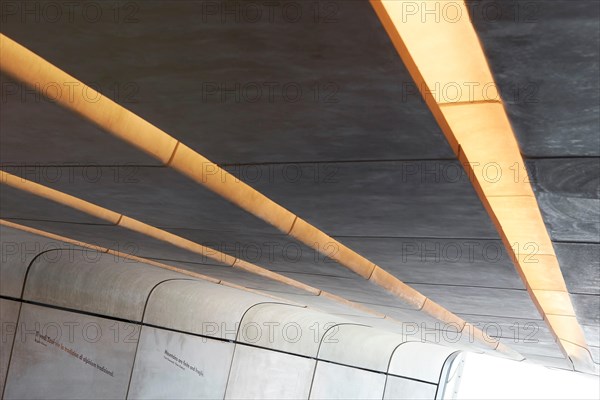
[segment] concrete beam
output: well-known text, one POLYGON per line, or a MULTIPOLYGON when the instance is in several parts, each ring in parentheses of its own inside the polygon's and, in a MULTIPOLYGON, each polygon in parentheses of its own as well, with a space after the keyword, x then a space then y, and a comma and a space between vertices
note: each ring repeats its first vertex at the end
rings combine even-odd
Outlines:
MULTIPOLYGON (((79 81, 4 35, 0 35, 0 49, 5 59, 1 66, 2 71, 16 79, 34 88, 50 82, 68 87, 75 85, 86 90, 69 91, 68 95, 59 94, 52 100, 94 123, 115 136, 136 147, 233 203, 303 243, 330 257, 347 268, 387 290, 403 301, 446 323, 465 325, 463 320, 431 301, 426 305, 425 297, 367 259, 265 196, 163 131, 79 81), (327 250, 333 244, 338 250, 333 254, 328 254, 327 250), (87 100, 90 96, 96 100, 93 104, 87 100)), ((206 256, 206 248, 166 232, 123 216, 115 221, 116 216, 111 214, 111 222, 144 233, 161 240, 165 239, 188 250, 195 249, 206 256)), ((84 212, 83 204, 68 197, 63 200, 76 204, 84 212)), ((297 286, 312 290, 298 281, 297 286)), ((498 350, 498 342, 490 347, 498 350)), ((270 271, 264 270, 265 275, 273 275, 270 271)), ((507 355, 514 357, 515 353, 508 351, 507 355)), ((235 266, 235 258, 230 265, 235 266)), ((95 210, 98 214, 101 208, 95 210)))
POLYGON ((540 213, 519 148, 478 37, 471 23, 467 7, 463 2, 449 1, 416 2, 400 0, 371 0, 372 5, 453 149, 461 161, 481 200, 493 221, 534 303, 556 337, 566 357, 570 359, 575 370, 593 373, 594 365, 591 354, 575 315, 551 242, 540 213), (551 293, 538 290, 531 285, 555 288, 551 293), (537 255, 543 255, 545 260, 542 268, 530 267, 541 262, 537 255), (553 285, 548 284, 549 275, 553 285))

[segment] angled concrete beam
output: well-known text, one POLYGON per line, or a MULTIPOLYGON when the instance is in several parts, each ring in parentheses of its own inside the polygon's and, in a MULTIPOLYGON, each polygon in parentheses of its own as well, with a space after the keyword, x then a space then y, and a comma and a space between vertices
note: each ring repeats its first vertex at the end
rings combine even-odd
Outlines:
MULTIPOLYGON (((276 203, 168 134, 104 96, 4 35, 0 35, 1 70, 16 79, 38 90, 50 84, 69 89, 58 92, 52 100, 92 122, 110 133, 159 160, 166 166, 171 167, 229 201, 328 257, 373 283, 380 286, 410 306, 446 323, 464 328, 466 321, 440 306, 367 259, 276 203), (337 250, 334 254, 324 253, 333 245, 337 250), (89 102, 90 98, 94 99, 93 103, 89 102)), ((484 345, 500 351, 505 351, 508 357, 520 359, 520 356, 500 345, 483 340, 484 345)), ((172 238, 169 233, 156 231, 154 227, 144 227, 148 232, 165 239, 172 238)), ((118 224, 134 229, 139 223, 125 217, 118 224)), ((203 251, 192 244, 175 240, 181 244, 203 251)), ((243 268, 248 266, 238 263, 237 267, 243 268)), ((270 271, 264 269, 263 273, 268 275, 270 271)))
POLYGON ((371 0, 371 4, 454 151, 465 168, 473 185, 496 227, 535 305, 556 338, 563 352, 578 372, 594 372, 594 364, 580 325, 577 321, 555 253, 532 189, 523 159, 477 34, 472 26, 466 5, 461 1, 436 0, 419 2, 404 0, 371 0))
MULTIPOLYGON (((320 296, 379 318, 385 318, 393 322, 401 324, 407 321, 399 321, 372 309, 339 296, 305 284, 241 259, 233 257, 214 249, 202 245, 129 217, 78 198, 0 170, 0 183, 35 195, 80 211, 113 224, 153 238, 216 261, 277 282, 297 288, 316 296, 320 296)), ((497 351, 506 357, 517 360, 524 359, 521 355, 498 341, 493 341, 478 328, 463 321, 430 299, 426 298, 423 309, 427 314, 435 316, 439 320, 453 320, 453 326, 459 328, 459 334, 466 330, 473 339, 491 349, 497 351)), ((16 225, 5 220, 4 224, 16 225)), ((84 247, 91 246, 84 243, 84 247)), ((101 250, 105 249, 95 247, 101 250)))
POLYGON ((163 269, 175 272, 198 279, 208 281, 213 283, 236 288, 264 296, 270 297, 279 301, 284 301, 284 299, 239 285, 202 274, 169 265, 141 257, 107 248, 102 247, 83 242, 70 238, 16 223, 6 220, 0 219, 0 225, 15 229, 54 240, 71 244, 85 249, 89 249, 97 252, 110 254, 116 257, 130 260, 154 266, 163 269))

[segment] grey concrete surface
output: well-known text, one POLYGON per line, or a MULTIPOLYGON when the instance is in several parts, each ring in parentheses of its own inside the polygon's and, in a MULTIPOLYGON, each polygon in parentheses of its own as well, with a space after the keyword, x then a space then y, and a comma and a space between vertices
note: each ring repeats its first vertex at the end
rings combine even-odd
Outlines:
POLYGON ((4 219, 28 219, 41 220, 60 221, 68 223, 107 224, 107 222, 88 215, 84 213, 24 192, 3 184, 0 194, 0 204, 2 204, 2 211, 0 215, 4 219))
POLYGON ((17 327, 17 322, 20 310, 21 304, 16 301, 0 298, 0 323, 3 328, 3 337, 0 343, 0 394, 4 390, 9 363, 17 327))
POLYGON ((317 312, 301 307, 286 304, 264 303, 255 305, 247 310, 240 322, 240 328, 236 339, 239 342, 274 350, 316 358, 319 352, 319 348, 323 340, 330 339, 327 332, 332 327, 338 324, 350 322, 342 317, 317 312))
POLYGON ((439 383, 442 368, 448 358, 455 350, 449 347, 426 343, 406 342, 396 348, 391 358, 388 370, 389 374, 436 384, 439 383), (406 363, 406 360, 412 360, 410 364, 406 363))
MULTIPOLYGON (((176 8, 163 1, 147 1, 116 16, 103 2, 104 19, 93 24, 78 14, 73 21, 39 21, 8 14, 1 31, 169 133, 341 241, 472 323, 499 323, 505 339, 516 322, 519 336, 529 334, 522 322, 539 324, 536 334, 544 344, 552 340, 504 251, 496 257, 499 237, 431 115, 369 4, 357 1, 334 1, 321 4, 318 14, 302 1, 303 17, 293 24, 277 14, 272 22, 264 9, 260 21, 250 22, 245 14, 213 15, 198 2, 178 2, 176 8), (300 100, 291 102, 281 92, 284 85, 302 89, 300 100), (260 97, 252 101, 255 87, 261 88, 260 97), (275 88, 271 99, 269 85, 275 88)), ((502 3, 502 18, 472 14, 523 152, 527 158, 540 207, 588 341, 597 344, 599 264, 598 161, 600 157, 598 91, 598 8, 594 1, 521 1, 502 3)), ((435 327, 434 320, 410 310, 340 266, 292 240, 143 154, 1 75, 2 105, 0 116, 0 161, 3 169, 118 211, 310 284, 314 284, 405 321, 435 327)), ((219 266, 205 258, 2 186, 0 215, 20 223, 190 269, 340 314, 363 318, 357 312, 249 274, 219 266)), ((521 350, 531 355, 545 352, 532 343, 521 350)), ((2 279, 23 269, 9 268, 2 262, 2 279)), ((472 1, 481 11, 490 1, 472 1)), ((537 358, 556 366, 558 358, 537 358)), ((30 261, 25 254, 21 267, 30 261)))
POLYGON ((429 384, 412 380, 397 377, 393 376, 389 376, 386 382, 385 391, 383 399, 413 400, 422 399, 431 399, 436 397, 437 385, 429 384))
POLYGON ((72 249, 75 247, 66 243, 34 235, 15 229, 3 226, 0 226, 0 244, 1 248, 0 277, 0 295, 15 298, 21 298, 24 287, 25 277, 28 267, 34 259, 39 256, 44 257, 45 252, 59 248, 72 249))
POLYGON ((257 304, 276 301, 271 298, 250 293, 204 281, 187 281, 180 280, 165 282, 157 286, 148 299, 144 322, 153 325, 191 333, 232 340, 238 336, 240 326, 247 311, 257 304), (222 295, 232 300, 226 302, 222 302, 222 295))
MULTIPOLYGON (((458 163, 449 161, 406 161, 396 162, 283 164, 262 166, 241 166, 227 168, 236 176, 298 215, 334 236, 481 238, 497 239, 498 235, 466 176, 458 163)), ((169 168, 123 167, 75 167, 53 168, 51 173, 42 168, 37 175, 22 166, 4 167, 7 172, 15 174, 157 226, 168 228, 190 228, 225 231, 281 233, 169 168)), ((6 217, 20 216, 9 201, 15 197, 11 192, 6 201, 6 217)), ((38 216, 43 213, 43 209, 35 208, 38 216)), ((59 212, 51 210, 59 221, 59 212)))
POLYGON ((233 355, 234 347, 233 343, 211 340, 190 335, 143 326, 141 334, 127 399, 195 399, 202 398, 208 399, 223 398, 225 393, 228 375, 233 355))
POLYGON ((600 156, 600 138, 597 134, 600 128, 600 98, 598 70, 600 63, 600 58, 597 50, 600 45, 600 28, 597 22, 600 15, 600 8, 597 2, 584 0, 527 1, 495 2, 491 0, 470 1, 473 6, 472 19, 481 39, 497 82, 507 106, 508 112, 525 156, 545 157, 560 156, 600 156))
POLYGON ((564 243, 554 243, 554 247, 568 288, 571 293, 580 293, 600 295, 600 245, 594 244, 564 243))
POLYGON ((141 264, 131 260, 120 258, 110 254, 87 250, 55 250, 56 256, 48 254, 35 260, 30 267, 25 284, 23 299, 59 307, 78 309, 87 312, 141 323, 149 294, 156 285, 166 280, 186 278, 181 274, 141 264))
POLYGON ((317 364, 310 395, 310 399, 346 399, 350 398, 371 399, 382 399, 386 378, 385 374, 372 372, 321 361, 320 360, 317 364))
MULTIPOLYGON (((412 81, 369 4, 355 1, 321 5, 317 15, 310 4, 300 3, 302 17, 291 23, 277 6, 275 19, 269 20, 268 9, 262 9, 263 18, 255 22, 248 21, 242 11, 223 22, 219 15, 210 15, 199 2, 182 2, 174 9, 161 0, 139 3, 137 11, 124 8, 116 21, 108 4, 99 3, 105 17, 93 25, 81 18, 51 22, 46 20, 22 22, 18 15, 8 16, 3 24, 3 32, 83 81, 93 83, 111 97, 217 162, 271 162, 452 157, 452 153, 429 111, 418 95, 397 95, 412 81), (211 95, 210 84, 229 89, 240 84, 239 101, 233 93, 221 101, 222 89, 211 95), (256 84, 262 94, 253 102, 256 91, 251 84, 256 84), (295 102, 294 88, 302 91, 295 102), (273 95, 269 95, 269 84, 273 85, 273 95), (380 132, 375 139, 371 132, 380 132)), ((77 141, 84 147, 115 149, 113 140, 105 140, 93 130, 52 114, 54 121, 45 128, 62 132, 49 137, 40 128, 27 130, 32 136, 15 135, 23 122, 12 118, 3 123, 2 136, 4 144, 1 157, 6 162, 92 162, 109 164, 142 161, 139 156, 128 159, 113 151, 88 153, 68 152, 77 141), (25 149, 32 139, 39 139, 40 157, 25 149), (83 143, 82 134, 89 136, 91 142, 83 143)), ((30 125, 40 125, 46 121, 33 118, 30 125)))
POLYGON ((291 399, 308 398, 316 362, 315 360, 308 358, 241 345, 236 345, 233 362, 231 366, 225 399, 250 399, 259 397, 263 399, 291 399))
POLYGON ((395 348, 405 340, 402 336, 383 331, 379 331, 367 326, 351 325, 340 325, 332 329, 336 330, 334 334, 322 342, 319 350, 318 357, 320 360, 337 362, 341 364, 350 365, 379 372, 386 373, 388 369, 390 359, 395 348), (350 348, 355 350, 352 352, 347 351, 350 348))
POLYGON ((121 399, 125 397, 134 360, 139 328, 133 330, 132 325, 111 320, 29 304, 22 304, 17 335, 19 339, 15 341, 4 394, 4 399, 34 399, 51 398, 74 399, 121 399))

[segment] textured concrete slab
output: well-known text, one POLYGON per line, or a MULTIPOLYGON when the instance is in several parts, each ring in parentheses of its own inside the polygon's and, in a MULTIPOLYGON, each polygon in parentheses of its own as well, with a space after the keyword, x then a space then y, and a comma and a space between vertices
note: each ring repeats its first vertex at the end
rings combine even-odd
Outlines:
MULTIPOLYGON (((84 19, 32 22, 12 15, 3 24, 4 33, 83 81, 93 84, 108 96, 149 120, 216 162, 271 162, 452 157, 451 151, 428 109, 417 94, 416 88, 369 4, 358 2, 335 2, 315 10, 308 4, 299 4, 301 18, 290 20, 280 6, 273 10, 259 6, 262 18, 250 21, 243 8, 223 20, 218 10, 216 15, 195 3, 183 3, 173 10, 164 1, 139 4, 135 10, 122 8, 123 15, 131 16, 131 22, 112 18, 114 10, 99 4, 104 17, 93 25, 84 19), (270 11, 278 15, 272 19, 268 17, 270 11), (140 69, 139 60, 144 60, 145 67, 140 69)), ((46 133, 29 127, 27 137, 15 134, 29 119, 13 119, 3 127, 3 160, 6 153, 14 162, 37 161, 32 154, 17 150, 31 142, 48 142, 46 133)), ((78 125, 71 126, 68 119, 57 117, 46 129, 61 131, 61 140, 69 142, 82 135, 78 125)), ((111 141, 102 141, 83 130, 99 148, 112 152, 116 148, 111 141)), ((107 153, 100 162, 109 163, 124 160, 119 155, 107 153)), ((63 152, 66 146, 53 145, 48 153, 63 152)), ((63 161, 83 161, 81 157, 63 155, 63 161)), ((58 161, 56 156, 48 155, 42 161, 58 161)), ((93 156, 86 162, 98 160, 93 156)))
POLYGON ((455 161, 436 160, 432 161, 417 161, 329 164, 330 177, 325 170, 315 177, 315 167, 310 165, 300 167, 289 164, 278 166, 263 166, 251 185, 287 207, 293 212, 344 242, 343 236, 408 237, 438 237, 499 238, 461 166, 455 161))
POLYGON ((11 354, 17 328, 17 322, 21 305, 19 302, 6 299, 0 297, 0 323, 2 327, 2 339, 0 342, 0 393, 2 393, 4 389, 11 354))
POLYGON ((385 392, 383 399, 413 400, 422 399, 434 399, 437 391, 437 385, 430 384, 393 376, 389 376, 386 381, 385 392))
POLYGON ((582 324, 582 328, 584 332, 586 339, 591 346, 593 346, 600 347, 600 326, 596 325, 588 325, 582 324))
MULTIPOLYGON (((230 172, 301 217, 334 236, 421 237, 499 238, 460 164, 450 161, 406 161, 402 162, 383 162, 320 164, 287 164, 229 167, 230 172)), ((84 168, 68 167, 57 169, 58 178, 39 175, 34 181, 84 199, 159 227, 172 228, 194 227, 200 229, 247 232, 281 233, 279 231, 227 202, 196 183, 167 168, 133 167, 93 167, 84 168), (164 214, 169 209, 169 218, 164 214)), ((18 176, 28 175, 28 169, 14 167, 5 170, 18 176)), ((7 212, 11 210, 11 203, 6 203, 7 212)))
POLYGON ((161 260, 167 260, 178 259, 194 265, 198 264, 217 265, 219 264, 210 258, 187 251, 161 241, 156 240, 121 227, 104 225, 72 224, 48 221, 28 220, 16 220, 12 222, 72 238, 91 244, 146 258, 151 258, 161 260))
MULTIPOLYGON (((0 83, 3 89, 2 109, 0 121, 0 136, 3 145, 0 151, 0 158, 4 164, 14 164, 20 167, 28 166, 29 171, 37 171, 54 177, 54 166, 69 164, 89 165, 128 165, 132 164, 151 165, 159 165, 158 161, 112 137, 94 125, 69 112, 8 77, 0 73, 0 83)), ((125 86, 126 95, 136 89, 132 83, 115 83, 117 88, 125 86)), ((54 88, 48 88, 49 93, 53 94, 54 88)))
POLYGON ((554 242, 554 246, 568 290, 572 293, 578 293, 600 295, 600 245, 594 244, 558 243, 554 242))
MULTIPOLYGON (((297 280, 315 287, 317 287, 352 301, 363 303, 370 303, 389 306, 394 306, 400 308, 412 309, 415 308, 403 302, 380 287, 358 276, 347 278, 336 277, 335 279, 327 275, 296 273, 284 272, 283 274, 297 280)), ((322 272, 327 272, 327 269, 322 272)))
POLYGON ((386 379, 386 374, 372 372, 350 367, 319 361, 317 364, 309 399, 381 399, 383 395, 386 379))
POLYGON ((557 343, 553 342, 546 342, 532 343, 528 341, 523 341, 515 343, 514 340, 508 339, 500 339, 501 342, 509 346, 518 352, 525 353, 531 356, 553 357, 558 358, 565 358, 560 348, 557 343))
POLYGON ((337 317, 347 318, 348 317, 363 317, 369 319, 383 319, 383 317, 377 316, 332 300, 322 296, 317 296, 306 293, 305 294, 293 293, 293 290, 279 291, 275 291, 263 289, 259 289, 261 292, 273 295, 286 300, 294 304, 308 307, 316 311, 332 314, 337 317))
POLYGON ((468 286, 480 286, 517 289, 524 289, 523 284, 501 241, 497 240, 484 240, 464 238, 419 238, 413 237, 393 238, 349 237, 342 239, 346 244, 367 257, 405 282, 411 284, 425 283, 430 284, 468 286))
POLYGON ((272 235, 256 233, 250 234, 241 234, 229 231, 218 231, 190 229, 169 229, 168 231, 193 241, 215 249, 271 270, 281 273, 292 272, 306 274, 318 274, 339 277, 356 278, 358 275, 334 261, 326 255, 334 256, 339 251, 339 247, 333 243, 326 249, 323 254, 291 238, 279 235, 272 235))
POLYGON ((552 239, 558 241, 582 242, 593 243, 600 243, 600 199, 594 199, 567 197, 550 193, 537 193, 537 197, 544 220, 552 239))
POLYGON ((43 257, 36 259, 31 266, 25 284, 23 299, 60 307, 75 309, 96 314, 133 321, 141 322, 149 294, 158 283, 171 279, 186 279, 186 276, 129 260, 120 258, 110 254, 94 252, 86 250, 55 250, 57 254, 56 258, 43 257))
POLYGON ((536 319, 532 318, 529 319, 498 317, 483 315, 459 314, 459 316, 465 319, 481 329, 486 329, 490 336, 501 338, 517 342, 555 342, 554 337, 540 316, 536 319))
POLYGON ((406 340, 399 335, 377 330, 367 326, 349 325, 340 325, 332 329, 336 330, 334 340, 324 340, 321 344, 318 355, 319 360, 328 361, 349 366, 387 373, 390 359, 396 347, 406 340), (350 353, 348 349, 354 349, 350 353))
POLYGON ((101 318, 28 304, 22 304, 19 327, 7 379, 4 398, 9 399, 27 398, 32 399, 51 398, 74 399, 121 399, 125 397, 133 364, 140 327, 132 329, 133 325, 101 318), (119 333, 115 341, 115 331, 119 333))
MULTIPOLYGON (((265 303, 255 305, 247 310, 240 322, 240 327, 237 337, 237 342, 314 358, 318 355, 319 347, 322 341, 330 338, 327 333, 332 326, 349 321, 341 317, 318 312, 301 307, 284 304, 265 303)), ((336 333, 332 331, 328 334, 336 333)))
POLYGON ((589 199, 598 199, 600 196, 598 185, 600 184, 600 157, 562 157, 560 158, 541 158, 529 160, 526 163, 530 173, 533 187, 536 192, 547 193, 552 193, 556 195, 572 198, 589 199))
POLYGON ((142 327, 139 344, 127 398, 134 399, 207 399, 224 398, 229 370, 233 356, 234 347, 233 343, 207 339, 194 336, 148 327, 142 327))
POLYGON ((435 384, 439 383, 441 371, 447 359, 455 351, 451 348, 427 343, 411 342, 407 342, 396 348, 390 362, 388 373, 394 375, 407 378, 419 380, 435 384))
MULTIPOLYGON (((93 24, 78 15, 75 21, 38 21, 9 14, 2 31, 194 148, 293 211, 410 284, 417 284, 435 300, 472 322, 499 323, 503 339, 511 335, 513 323, 533 322, 541 325, 534 337, 553 342, 524 293, 522 283, 504 252, 496 258, 498 235, 370 6, 362 2, 330 2, 316 15, 302 3, 303 17, 293 23, 277 14, 276 21, 268 21, 266 8, 259 21, 252 22, 239 10, 227 15, 184 2, 175 9, 162 2, 148 2, 117 16, 102 3, 105 19, 93 24), (302 89, 302 97, 296 101, 284 97, 283 86, 302 89), (474 257, 467 257, 473 240, 474 257)), ((597 338, 598 236, 598 155, 598 8, 589 2, 513 2, 491 5, 502 8, 502 17, 485 19, 473 14, 525 156, 530 156, 533 183, 567 283, 588 338, 597 338)), ((5 169, 76 195, 234 255, 357 300, 408 323, 435 327, 435 321, 403 307, 378 289, 364 284, 347 270, 290 239, 149 158, 2 76, 3 87, 0 158, 5 169)), ((25 223, 93 243, 172 263, 186 262, 185 268, 285 296, 344 314, 344 308, 243 272, 215 266, 211 260, 109 225, 89 217, 2 186, 2 217, 19 218, 25 223)), ((514 328, 520 337, 531 333, 524 325, 514 328)), ((490 1, 471 3, 481 11, 490 1)))
POLYGON ((236 345, 234 356, 229 377, 225 399, 251 399, 255 398, 268 399, 293 399, 308 398, 316 361, 311 359, 273 351, 241 345, 236 345))
POLYGON ((526 358, 525 362, 544 366, 554 368, 558 368, 567 370, 571 371, 572 367, 569 362, 563 357, 558 358, 556 357, 547 357, 535 355, 525 354, 524 355, 526 358))
POLYGON ((60 221, 70 223, 101 224, 107 225, 107 222, 70 208, 24 192, 2 184, 2 189, 0 192, 0 197, 1 211, 0 216, 4 219, 32 219, 39 220, 60 221))
POLYGON ((594 346, 590 346, 590 350, 592 354, 592 357, 594 361, 596 364, 600 364, 600 347, 594 346))
POLYGON ((448 309, 460 314, 481 314, 494 316, 518 318, 539 318, 539 313, 531 301, 528 293, 524 290, 502 289, 479 287, 461 287, 449 286, 427 285, 420 284, 412 286, 430 298, 448 309))
POLYGON ((152 325, 180 331, 231 340, 235 340, 242 322, 242 318, 251 307, 257 304, 275 301, 270 298, 204 281, 180 280, 172 280, 158 285, 148 299, 144 322, 152 325), (228 298, 232 300, 224 302, 222 298, 228 298))
POLYGON ((569 294, 578 319, 582 324, 600 326, 600 295, 576 294, 569 294))
MULTIPOLYGON (((24 282, 27 269, 34 258, 44 252, 60 248, 74 248, 69 244, 24 232, 19 230, 4 226, 0 226, 0 242, 1 250, 0 277, 0 295, 16 298, 20 298, 23 290, 24 282)), ((53 253, 45 255, 51 258, 53 253)), ((44 257, 45 253, 40 256, 44 257)))
POLYGON ((226 266, 220 266, 196 264, 176 261, 168 261, 169 264, 178 267, 188 270, 204 274, 218 279, 237 284, 253 289, 268 292, 276 296, 284 294, 291 295, 303 298, 306 297, 317 297, 306 291, 257 275, 245 271, 237 268, 233 268, 226 266))
POLYGON ((598 53, 600 28, 597 23, 600 12, 597 2, 583 1, 525 1, 499 2, 487 0, 472 3, 472 19, 484 47, 497 82, 506 104, 508 112, 525 156, 600 156, 600 138, 597 134, 600 122, 600 97, 598 71, 600 62, 598 53))

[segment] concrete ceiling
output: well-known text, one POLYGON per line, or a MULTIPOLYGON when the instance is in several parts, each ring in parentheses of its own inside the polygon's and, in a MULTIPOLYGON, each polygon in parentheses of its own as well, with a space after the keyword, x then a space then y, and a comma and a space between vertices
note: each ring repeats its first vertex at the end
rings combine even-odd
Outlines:
MULTIPOLYGON (((1 32, 166 131, 277 202, 371 260, 454 313, 475 324, 499 324, 501 340, 532 361, 563 368, 570 368, 531 300, 481 202, 432 115, 415 90, 411 78, 367 1, 328 2, 317 18, 306 5, 297 24, 280 17, 250 22, 243 15, 209 15, 201 2, 138 2, 133 20, 104 18, 94 25, 82 18, 38 22, 7 15, 1 32), (283 88, 300 88, 302 95, 294 102, 283 88), (520 336, 515 344, 515 323, 520 336)), ((513 16, 508 2, 502 18, 472 17, 500 88, 522 86, 527 94, 512 99, 503 92, 511 120, 534 181, 533 186, 568 287, 596 364, 600 353, 600 247, 598 38, 598 3, 585 1, 564 3, 542 2, 526 24, 513 16)), ((4 170, 119 212, 404 320, 432 323, 429 318, 406 309, 396 298, 158 162, 2 75, 2 94, 0 159, 4 170)), ((261 290, 311 301, 296 289, 225 267, 180 249, 3 185, 1 195, 3 219, 198 271, 261 290)), ((482 8, 486 2, 472 2, 482 8)))

